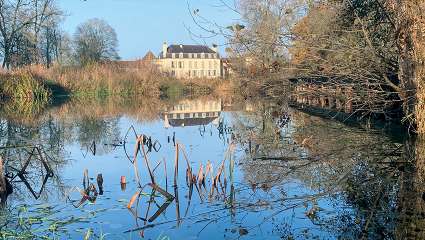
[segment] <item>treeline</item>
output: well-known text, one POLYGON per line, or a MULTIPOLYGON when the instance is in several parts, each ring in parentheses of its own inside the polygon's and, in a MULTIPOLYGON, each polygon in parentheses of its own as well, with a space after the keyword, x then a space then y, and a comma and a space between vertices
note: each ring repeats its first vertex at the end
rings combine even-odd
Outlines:
POLYGON ((242 77, 242 84, 254 86, 266 93, 282 93, 298 94, 291 88, 294 84, 315 85, 311 93, 320 95, 333 94, 352 102, 356 106, 355 110, 364 114, 379 114, 391 118, 399 118, 418 132, 425 134, 425 95, 424 91, 425 77, 424 63, 425 59, 425 2, 417 0, 398 1, 394 0, 320 0, 316 1, 290 0, 240 0, 234 10, 240 13, 242 22, 221 30, 228 36, 230 47, 228 51, 234 60, 234 68, 242 77), (338 89, 349 89, 350 93, 345 92, 338 89), (322 86, 326 87, 327 91, 321 92, 322 86))
POLYGON ((2 67, 8 69, 12 69, 29 65, 42 64, 48 67, 55 63, 64 65, 77 64, 84 64, 101 61, 119 59, 117 48, 118 48, 118 42, 115 30, 104 21, 99 19, 93 19, 79 25, 72 37, 61 29, 61 24, 65 17, 65 13, 57 6, 56 0, 0 0, 0 52, 2 59, 2 67))

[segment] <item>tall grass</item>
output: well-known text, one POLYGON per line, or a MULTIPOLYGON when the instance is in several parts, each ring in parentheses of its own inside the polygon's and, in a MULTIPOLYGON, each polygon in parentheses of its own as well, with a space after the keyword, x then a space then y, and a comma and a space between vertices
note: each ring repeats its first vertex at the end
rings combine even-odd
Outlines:
POLYGON ((3 96, 4 96, 17 101, 18 100, 22 102, 48 102, 51 95, 51 91, 47 88, 43 82, 28 71, 15 71, 17 72, 3 73, 0 74, 0 90, 3 96))
POLYGON ((30 71, 68 90, 74 95, 87 95, 94 96, 117 95, 125 96, 132 95, 148 95, 150 96, 159 95, 159 84, 167 79, 154 65, 147 62, 140 61, 133 64, 115 63, 93 64, 85 66, 56 66, 48 69, 41 66, 32 66, 30 71))
POLYGON ((16 71, 12 72, 0 72, 0 97, 4 100, 0 102, 0 113, 4 114, 5 112, 10 113, 14 116, 18 116, 21 118, 30 118, 42 112, 49 103, 51 98, 51 91, 43 82, 28 71, 16 71))

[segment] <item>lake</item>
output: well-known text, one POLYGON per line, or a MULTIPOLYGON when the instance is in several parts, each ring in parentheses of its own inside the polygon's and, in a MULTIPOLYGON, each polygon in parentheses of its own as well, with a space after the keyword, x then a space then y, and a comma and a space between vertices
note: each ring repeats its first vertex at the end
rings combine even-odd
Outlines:
POLYGON ((313 115, 281 103, 227 98, 202 97, 171 99, 123 99, 107 98, 92 100, 70 100, 25 114, 4 105, 0 121, 0 154, 3 158, 3 186, 8 186, 12 193, 2 195, 3 208, 0 221, 2 239, 33 239, 38 238, 61 239, 268 239, 395 239, 416 238, 424 234, 424 146, 380 129, 371 129, 313 115))

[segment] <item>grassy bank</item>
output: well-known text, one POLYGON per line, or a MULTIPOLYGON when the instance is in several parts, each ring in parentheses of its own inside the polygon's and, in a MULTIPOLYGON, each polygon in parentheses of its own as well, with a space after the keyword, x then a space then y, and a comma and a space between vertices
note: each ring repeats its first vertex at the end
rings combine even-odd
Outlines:
POLYGON ((51 102, 52 92, 50 88, 46 84, 46 82, 27 71, 19 70, 21 71, 7 72, 0 72, 0 109, 8 112, 12 112, 17 115, 22 116, 32 116, 38 113, 51 102))

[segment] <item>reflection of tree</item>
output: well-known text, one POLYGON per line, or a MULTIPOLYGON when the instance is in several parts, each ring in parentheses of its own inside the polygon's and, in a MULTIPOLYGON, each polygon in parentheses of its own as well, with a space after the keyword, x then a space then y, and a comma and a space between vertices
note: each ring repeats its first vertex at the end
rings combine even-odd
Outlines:
POLYGON ((66 163, 64 155, 64 138, 62 137, 62 129, 58 127, 56 122, 53 119, 49 119, 36 126, 27 126, 8 120, 2 120, 3 126, 0 133, 3 137, 0 143, 0 155, 3 155, 5 172, 9 179, 13 179, 12 184, 15 192, 14 196, 20 198, 25 198, 33 195, 32 190, 37 197, 46 198, 50 195, 63 193, 63 184, 60 176, 56 175, 50 179, 50 184, 43 185, 44 181, 49 174, 40 158, 42 158, 46 160, 55 173, 66 163), (22 177, 17 178, 16 176, 25 165, 28 161, 27 169, 22 173, 22 177), (35 146, 38 146, 40 153, 33 151, 35 146), (39 197, 38 195, 39 189, 43 189, 39 197), (16 182, 19 178, 21 181, 23 177, 25 181, 16 182))
POLYGON ((406 156, 406 162, 404 171, 401 172, 399 177, 400 183, 396 212, 398 213, 398 219, 395 233, 398 240, 399 239, 425 239, 425 179, 425 141, 420 140, 415 143, 413 142, 406 144, 407 152, 412 154, 406 156))
POLYGON ((108 119, 89 117, 85 117, 76 123, 77 129, 77 139, 81 146, 81 147, 91 149, 95 148, 98 149, 93 152, 96 153, 102 154, 102 151, 109 151, 104 147, 116 142, 116 141, 120 139, 120 131, 118 125, 119 119, 116 118, 108 119))
MULTIPOLYGON (((304 187, 310 189, 310 195, 306 195, 304 199, 305 204, 311 203, 313 207, 305 214, 314 224, 341 238, 370 238, 374 239, 393 238, 396 234, 400 239, 410 235, 421 236, 424 224, 419 221, 424 216, 423 183, 420 152, 417 148, 415 152, 378 131, 352 128, 331 120, 327 120, 296 111, 290 111, 291 122, 284 127, 278 126, 274 112, 282 113, 277 106, 262 105, 254 114, 239 114, 235 122, 234 133, 238 142, 246 151, 241 161, 245 179, 254 187, 260 187, 264 190, 278 189, 286 183, 295 180, 301 182, 304 187), (322 197, 334 199, 336 208, 330 212, 321 212, 314 207, 322 197), (413 153, 414 164, 408 159, 408 167, 405 160, 413 153)), ((283 196, 279 201, 286 202, 289 196, 283 196)))

